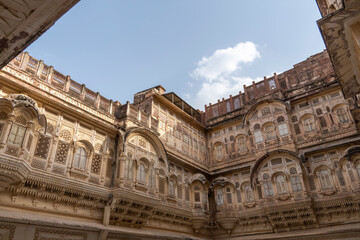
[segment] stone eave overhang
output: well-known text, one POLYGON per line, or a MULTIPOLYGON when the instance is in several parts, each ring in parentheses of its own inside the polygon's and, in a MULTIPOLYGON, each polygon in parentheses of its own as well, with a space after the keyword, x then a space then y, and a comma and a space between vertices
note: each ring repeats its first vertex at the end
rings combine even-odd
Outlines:
POLYGON ((252 164, 248 162, 244 162, 246 163, 240 163, 232 165, 228 167, 215 167, 218 169, 212 170, 210 172, 211 176, 214 177, 220 174, 226 173, 227 174, 234 172, 245 171, 250 170, 252 164))
POLYGON ((165 147, 167 151, 169 161, 170 161, 177 164, 182 166, 185 168, 191 169, 197 171, 199 171, 204 174, 208 175, 210 174, 208 169, 209 168, 201 164, 197 164, 195 161, 193 162, 187 160, 185 156, 185 158, 180 155, 175 151, 173 151, 169 148, 165 146, 165 147))
POLYGON ((326 142, 312 146, 307 147, 299 149, 299 155, 302 156, 300 155, 306 156, 310 154, 314 154, 318 152, 320 152, 334 148, 337 148, 345 146, 350 144, 351 143, 360 143, 360 138, 359 134, 355 134, 353 135, 345 137, 347 138, 338 139, 334 141, 326 142))

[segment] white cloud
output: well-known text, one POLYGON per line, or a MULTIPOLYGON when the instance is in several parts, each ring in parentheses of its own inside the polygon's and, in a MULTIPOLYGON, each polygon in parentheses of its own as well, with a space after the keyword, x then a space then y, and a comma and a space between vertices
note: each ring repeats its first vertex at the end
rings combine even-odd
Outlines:
POLYGON ((211 82, 222 76, 227 76, 225 75, 231 74, 241 69, 240 63, 248 63, 253 62, 256 58, 260 57, 260 55, 256 48, 256 45, 253 43, 248 41, 238 43, 235 47, 231 48, 221 49, 216 50, 210 57, 204 57, 197 63, 197 67, 191 75, 193 78, 198 79, 204 78, 211 82))
POLYGON ((254 79, 240 75, 241 65, 247 63, 252 63, 255 59, 260 58, 260 54, 257 49, 254 43, 248 41, 238 43, 236 46, 224 49, 218 49, 210 57, 204 57, 198 62, 195 70, 191 73, 191 77, 200 81, 200 88, 197 92, 195 97, 191 101, 194 106, 202 109, 204 104, 213 103, 222 98, 228 98, 230 94, 237 95, 243 88, 243 84, 248 85, 252 84, 252 81, 259 81, 261 78, 254 79))
POLYGON ((235 95, 240 93, 238 92, 243 90, 243 85, 250 85, 254 81, 259 81, 262 79, 260 78, 253 79, 248 77, 231 77, 233 78, 217 80, 212 82, 203 82, 198 92, 197 92, 194 104, 197 106, 202 106, 206 104, 212 103, 216 103, 217 99, 228 98, 230 94, 235 95))

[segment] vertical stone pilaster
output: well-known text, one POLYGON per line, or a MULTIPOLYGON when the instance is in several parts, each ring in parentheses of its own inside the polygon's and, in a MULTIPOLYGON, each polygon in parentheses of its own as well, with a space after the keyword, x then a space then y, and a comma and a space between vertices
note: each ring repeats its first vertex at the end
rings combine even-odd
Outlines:
POLYGON ((71 77, 68 75, 67 75, 64 87, 64 91, 67 92, 69 92, 69 90, 71 82, 71 77))
POLYGON ((36 76, 40 77, 44 66, 43 60, 40 60, 38 66, 37 70, 36 71, 36 76))
POLYGON ((100 93, 98 92, 96 93, 95 108, 98 109, 99 109, 100 103, 100 93))
POLYGON ((50 66, 49 69, 47 79, 47 81, 50 85, 52 81, 53 70, 54 70, 53 66, 50 66))
POLYGON ((108 110, 109 114, 113 114, 113 101, 111 98, 109 105, 109 109, 108 110))
POLYGON ((86 92, 85 85, 86 84, 82 84, 80 95, 81 100, 84 100, 86 92))
POLYGON ((28 52, 24 52, 22 59, 22 61, 20 65, 20 68, 23 70, 25 70, 29 60, 29 56, 28 52))
POLYGON ((9 114, 7 121, 5 123, 1 138, 0 139, 0 150, 4 148, 5 147, 7 138, 10 132, 10 130, 12 126, 12 124, 15 118, 15 114, 14 116, 12 112, 11 114, 9 114))

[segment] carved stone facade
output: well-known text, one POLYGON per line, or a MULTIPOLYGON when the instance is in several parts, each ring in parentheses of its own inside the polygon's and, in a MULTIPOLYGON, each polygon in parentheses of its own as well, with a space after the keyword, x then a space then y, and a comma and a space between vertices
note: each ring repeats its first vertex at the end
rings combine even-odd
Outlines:
POLYGON ((359 239, 360 138, 350 111, 355 107, 357 99, 344 97, 327 52, 325 51, 309 58, 285 72, 244 87, 244 92, 205 107, 205 112, 198 112, 172 92, 168 93, 160 85, 135 94, 133 103, 121 104, 105 98, 36 60, 37 66, 25 63, 32 57, 23 52, 0 71, 0 187, 0 234, 3 239, 73 239, 251 239, 287 239, 291 236, 297 239, 359 239))
MULTIPOLYGON (((341 17, 358 17, 358 1, 318 0, 320 10, 324 18, 318 22, 329 50, 314 55, 285 72, 244 87, 238 94, 206 106, 204 112, 198 112, 173 92, 167 93, 161 85, 134 94, 134 102, 123 104, 109 100, 26 53, 21 53, 0 71, 0 238, 12 240, 23 239, 109 240, 124 239, 360 239, 360 138, 356 116, 360 102, 356 68, 354 52, 338 46, 351 46, 342 41, 347 38, 346 25, 341 17)), ((24 8, 18 7, 16 15, 9 7, 22 1, 6 1, 0 7, 3 12, 0 23, 12 21, 8 26, 16 28, 26 16, 24 8)), ((43 1, 23 1, 26 6, 41 5, 43 1)), ((3 30, 0 25, 0 33, 6 37, 8 29, 3 30)), ((353 32, 357 33, 356 23, 352 21, 353 32)), ((66 1, 69 7, 77 1, 66 1)))

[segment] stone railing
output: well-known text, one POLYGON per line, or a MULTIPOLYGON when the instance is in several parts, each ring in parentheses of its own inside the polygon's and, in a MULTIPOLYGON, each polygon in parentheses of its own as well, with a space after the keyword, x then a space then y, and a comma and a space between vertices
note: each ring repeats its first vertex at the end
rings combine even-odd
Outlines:
POLYGON ((140 110, 136 107, 128 102, 127 103, 121 106, 118 110, 116 114, 116 118, 121 119, 128 118, 144 127, 146 127, 156 132, 158 131, 158 120, 151 117, 151 115, 144 112, 140 110))
POLYGON ((11 61, 9 65, 27 73, 32 77, 35 77, 35 79, 49 87, 53 88, 62 93, 76 99, 81 101, 85 106, 90 107, 104 114, 109 115, 114 115, 114 108, 113 101, 101 96, 99 92, 94 92, 89 89, 85 87, 85 84, 80 84, 72 79, 69 75, 66 76, 61 73, 57 71, 51 66, 44 64, 42 60, 38 60, 32 57, 26 52, 20 54, 11 61))

